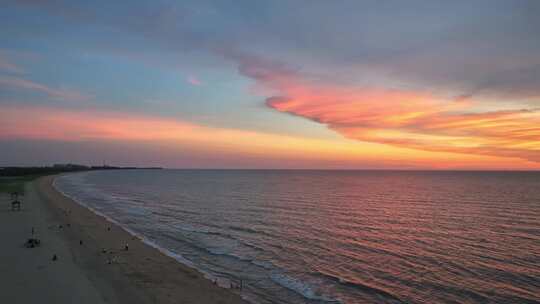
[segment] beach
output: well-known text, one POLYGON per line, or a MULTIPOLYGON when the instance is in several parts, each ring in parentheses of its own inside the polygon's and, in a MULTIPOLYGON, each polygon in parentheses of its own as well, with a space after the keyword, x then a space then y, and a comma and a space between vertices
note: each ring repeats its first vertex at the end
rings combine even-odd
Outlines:
POLYGON ((257 170, 106 170, 72 173, 42 178, 26 184, 21 211, 11 211, 9 196, 0 193, 0 279, 0 303, 245 303, 341 303, 345 304, 376 303, 537 303, 540 272, 538 265, 540 212, 539 175, 535 172, 446 172, 257 170), (32 237, 40 239, 39 247, 25 248, 25 242, 32 237), (220 288, 232 282, 241 282, 241 289, 220 288), (400 193, 403 188, 411 189, 407 194, 400 193), (219 278, 216 283, 206 278, 219 278))
POLYGON ((48 176, 26 184, 25 193, 21 200, 23 204, 20 212, 10 210, 10 197, 5 195, 0 197, 1 206, 0 219, 0 236, 2 243, 0 270, 1 286, 0 303, 224 303, 244 303, 240 296, 227 289, 219 287, 195 270, 180 263, 131 235, 126 231, 61 194, 52 187, 54 176, 48 176), (23 245, 31 237, 39 239, 41 244, 34 248, 27 248, 23 245))

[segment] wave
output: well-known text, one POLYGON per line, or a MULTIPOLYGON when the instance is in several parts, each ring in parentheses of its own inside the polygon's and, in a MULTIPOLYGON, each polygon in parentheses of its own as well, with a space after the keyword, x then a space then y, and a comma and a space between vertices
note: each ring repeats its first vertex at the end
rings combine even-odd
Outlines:
POLYGON ((251 228, 247 227, 231 226, 226 227, 231 230, 253 234, 259 235, 272 236, 268 232, 251 228))
POLYGON ((392 303, 406 303, 396 296, 391 293, 379 288, 374 287, 367 284, 356 281, 351 281, 344 278, 323 272, 317 272, 317 274, 340 284, 344 286, 351 287, 366 293, 379 296, 384 298, 392 303))
POLYGON ((253 260, 252 262, 254 265, 262 267, 268 270, 275 269, 276 267, 273 263, 269 261, 265 261, 253 260))
POLYGON ((227 248, 223 247, 216 248, 216 247, 212 248, 204 246, 199 242, 195 241, 185 238, 174 236, 168 234, 164 234, 163 236, 176 242, 180 242, 186 244, 191 247, 203 252, 209 255, 216 256, 222 256, 234 259, 238 261, 247 262, 251 263, 257 266, 260 266, 264 268, 263 266, 258 264, 259 262, 255 263, 256 260, 254 259, 236 254, 227 250, 227 248))
MULTIPOLYGON (((340 300, 324 294, 319 294, 316 287, 308 283, 284 274, 283 273, 283 269, 278 268, 270 261, 262 261, 245 257, 231 252, 228 252, 222 248, 210 248, 202 246, 200 243, 192 242, 189 240, 169 235, 165 236, 175 241, 186 243, 195 248, 213 256, 222 256, 227 258, 231 258, 238 262, 249 263, 256 267, 260 267, 270 274, 271 281, 289 290, 291 290, 305 298, 305 299, 328 303, 342 303, 340 300)), ((237 280, 240 279, 228 273, 215 273, 213 278, 224 278, 228 280, 237 280)))
POLYGON ((329 303, 342 303, 340 300, 331 298, 331 297, 323 294, 319 294, 315 288, 312 285, 295 278, 282 273, 274 273, 270 275, 270 276, 273 281, 278 284, 301 295, 307 299, 326 302, 329 303))

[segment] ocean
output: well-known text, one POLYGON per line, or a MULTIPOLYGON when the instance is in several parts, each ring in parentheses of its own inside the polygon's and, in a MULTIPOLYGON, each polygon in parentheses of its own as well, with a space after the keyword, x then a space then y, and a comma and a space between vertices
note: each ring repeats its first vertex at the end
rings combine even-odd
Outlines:
POLYGON ((181 262, 197 269, 223 286, 242 284, 241 295, 254 303, 540 303, 540 172, 346 171, 277 170, 111 170, 69 174, 58 177, 54 184, 57 189, 83 205, 115 222, 181 262))

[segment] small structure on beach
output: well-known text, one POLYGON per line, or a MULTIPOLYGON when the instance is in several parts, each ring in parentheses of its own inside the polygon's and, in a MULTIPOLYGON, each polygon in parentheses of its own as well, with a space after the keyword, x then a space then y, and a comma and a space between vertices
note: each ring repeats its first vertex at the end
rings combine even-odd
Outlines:
POLYGON ((20 211, 21 209, 21 203, 18 198, 19 197, 19 193, 17 192, 12 192, 10 193, 11 199, 12 200, 11 207, 12 211, 20 211))
POLYGON ((11 199, 12 200, 17 200, 19 195, 20 194, 16 191, 10 193, 11 199))
POLYGON ((11 204, 12 211, 20 211, 21 209, 21 202, 19 201, 13 201, 11 204))

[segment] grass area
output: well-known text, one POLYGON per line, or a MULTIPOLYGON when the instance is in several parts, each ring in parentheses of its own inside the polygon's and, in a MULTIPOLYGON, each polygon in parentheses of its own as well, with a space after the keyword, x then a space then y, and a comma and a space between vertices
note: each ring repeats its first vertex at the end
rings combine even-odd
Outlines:
POLYGON ((8 194, 13 192, 17 192, 23 194, 24 192, 24 184, 37 178, 44 175, 34 175, 16 176, 10 177, 6 176, 0 177, 0 193, 6 193, 8 194))

